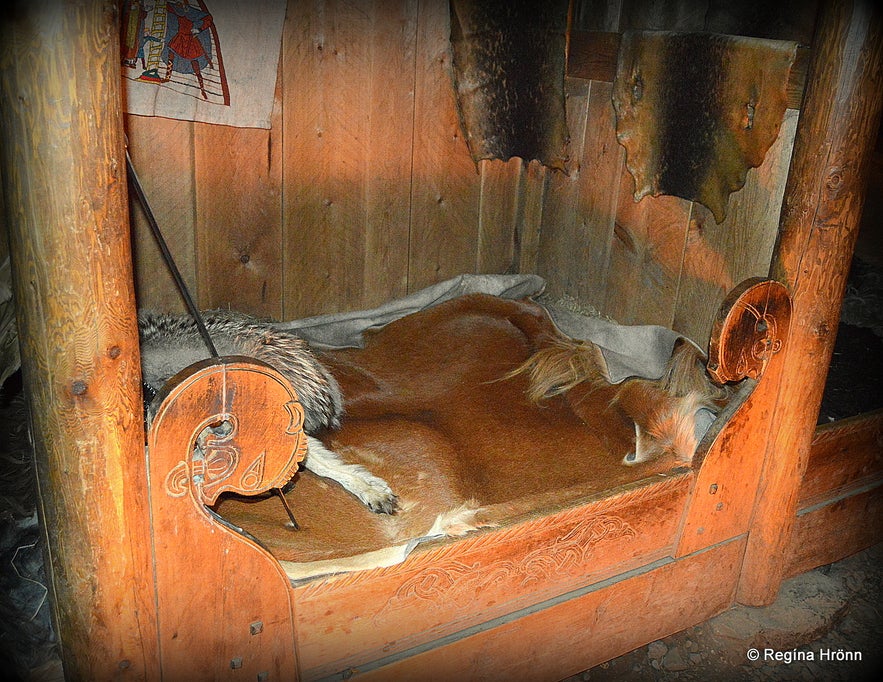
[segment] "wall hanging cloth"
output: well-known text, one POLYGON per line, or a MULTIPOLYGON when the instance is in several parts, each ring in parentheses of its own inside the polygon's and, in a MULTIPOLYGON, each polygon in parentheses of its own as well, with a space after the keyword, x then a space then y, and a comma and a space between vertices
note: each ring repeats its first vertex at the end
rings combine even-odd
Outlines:
POLYGON ((553 0, 540 4, 524 0, 481 2, 477 0, 450 0, 453 77, 461 123, 473 160, 520 158, 539 161, 552 168, 565 169, 568 137, 565 115, 564 82, 566 54, 565 48, 568 0, 553 0))
POLYGON ((136 114, 245 127, 270 128, 286 3, 282 0, 253 0, 249 2, 234 0, 140 0, 122 2, 121 35, 121 54, 127 112, 136 114))
POLYGON ((787 82, 796 53, 797 43, 711 34, 658 32, 626 32, 622 38, 613 95, 618 138, 627 151, 627 166, 635 181, 635 201, 650 195, 668 194, 700 202, 710 209, 718 223, 724 221, 729 194, 743 187, 749 169, 760 165, 777 136, 787 104, 787 82))

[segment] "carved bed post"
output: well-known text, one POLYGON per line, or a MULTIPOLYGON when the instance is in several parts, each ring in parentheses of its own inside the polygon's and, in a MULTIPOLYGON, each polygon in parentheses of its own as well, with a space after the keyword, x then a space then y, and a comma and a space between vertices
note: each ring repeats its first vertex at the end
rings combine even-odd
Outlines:
POLYGON ((129 239, 116 2, 17 2, 6 9, 0 27, 0 81, 4 194, 13 268, 23 375, 31 412, 42 524, 46 531, 47 570, 65 674, 68 679, 154 679, 158 677, 156 617, 151 578, 138 341, 129 239))
POLYGON ((166 680, 297 680, 297 667, 290 583, 279 563, 255 540, 227 524, 207 509, 224 491, 253 496, 283 485, 290 480, 307 451, 302 408, 288 382, 270 367, 246 358, 228 357, 199 362, 170 379, 148 433, 151 537, 158 618, 158 636, 162 673, 166 680))
POLYGON ((775 600, 785 569, 785 556, 794 524, 798 490, 807 460, 837 329, 840 307, 866 191, 867 168, 880 120, 883 73, 883 31, 879 6, 869 0, 825 0, 818 18, 807 82, 807 90, 800 118, 780 223, 780 234, 770 275, 787 286, 793 299, 792 322, 764 469, 751 523, 742 576, 737 597, 742 604, 763 605, 775 600))
POLYGON ((791 302, 785 287, 777 281, 751 277, 730 291, 723 303, 713 326, 709 346, 708 372, 719 383, 738 382, 747 379, 755 383, 744 402, 734 400, 728 410, 724 432, 711 429, 697 451, 693 463, 698 475, 688 507, 677 552, 679 558, 745 533, 750 523, 758 482, 761 478, 773 409, 782 373, 783 350, 787 347, 791 316, 791 302))

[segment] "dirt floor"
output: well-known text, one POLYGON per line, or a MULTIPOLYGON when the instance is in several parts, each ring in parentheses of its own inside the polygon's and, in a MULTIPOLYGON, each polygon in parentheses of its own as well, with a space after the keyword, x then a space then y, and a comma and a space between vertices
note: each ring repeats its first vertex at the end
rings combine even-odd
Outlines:
POLYGON ((662 639, 567 679, 567 682, 623 680, 637 682, 676 680, 689 682, 711 680, 792 681, 814 680, 847 681, 876 680, 883 667, 883 550, 881 544, 833 564, 814 570, 784 582, 776 603, 766 608, 735 606, 709 621, 662 639))

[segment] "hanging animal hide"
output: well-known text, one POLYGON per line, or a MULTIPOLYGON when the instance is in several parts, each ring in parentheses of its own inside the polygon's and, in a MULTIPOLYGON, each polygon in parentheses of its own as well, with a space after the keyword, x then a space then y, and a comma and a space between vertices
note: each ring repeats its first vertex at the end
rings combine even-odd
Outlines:
POLYGON ((484 159, 507 159, 517 156, 529 161, 537 160, 552 168, 565 169, 568 138, 565 114, 564 83, 566 52, 565 48, 568 0, 552 0, 541 5, 524 0, 481 2, 474 0, 451 0, 451 41, 453 53, 453 76, 461 122, 474 162, 484 159))
POLYGON ((796 52, 796 43, 710 34, 651 32, 626 32, 622 39, 613 96, 617 120, 617 137, 627 151, 627 166, 635 180, 635 201, 649 195, 674 195, 706 205, 720 224, 725 218, 729 195, 744 185, 748 169, 759 166, 778 134, 787 104, 786 85, 796 52))

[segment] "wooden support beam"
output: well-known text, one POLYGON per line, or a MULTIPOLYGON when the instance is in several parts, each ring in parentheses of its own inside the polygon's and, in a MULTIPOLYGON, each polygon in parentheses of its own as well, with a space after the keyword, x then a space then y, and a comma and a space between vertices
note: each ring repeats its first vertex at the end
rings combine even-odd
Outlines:
POLYGON ((50 593, 66 679, 158 679, 156 616, 151 576, 139 354, 129 237, 116 2, 12 2, 0 24, 0 88, 4 194, 10 241, 24 382, 30 408, 50 593))
POLYGON ((867 171, 880 121, 881 107, 880 85, 883 80, 883 21, 879 7, 870 0, 830 0, 822 3, 816 29, 806 95, 795 139, 793 156, 780 221, 780 234, 770 274, 788 287, 794 303, 789 341, 785 349, 784 366, 762 478, 751 523, 738 600, 751 606, 774 602, 786 567, 785 556, 791 539, 801 479, 805 471, 838 324, 841 303, 867 188, 867 171))

